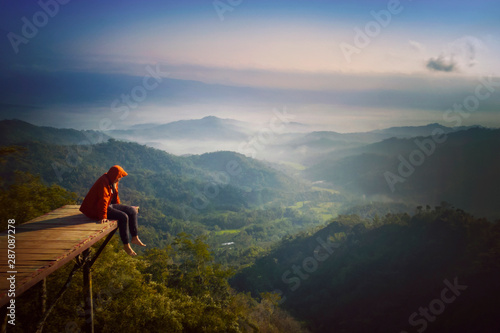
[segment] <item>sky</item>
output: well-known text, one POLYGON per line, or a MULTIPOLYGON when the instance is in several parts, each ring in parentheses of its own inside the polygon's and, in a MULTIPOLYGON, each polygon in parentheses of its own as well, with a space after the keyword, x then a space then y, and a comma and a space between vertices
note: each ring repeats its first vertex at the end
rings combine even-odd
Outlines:
POLYGON ((497 59, 500 52, 500 2, 491 0, 462 1, 404 0, 379 1, 273 0, 120 1, 74 0, 3 0, 0 7, 0 119, 18 118, 38 125, 83 129, 107 129, 110 121, 117 130, 141 123, 164 123, 184 119, 195 119, 210 115, 263 124, 273 117, 273 110, 286 108, 296 121, 318 129, 346 132, 364 131, 404 125, 414 126, 437 122, 447 126, 474 125, 500 128, 500 63, 497 59))

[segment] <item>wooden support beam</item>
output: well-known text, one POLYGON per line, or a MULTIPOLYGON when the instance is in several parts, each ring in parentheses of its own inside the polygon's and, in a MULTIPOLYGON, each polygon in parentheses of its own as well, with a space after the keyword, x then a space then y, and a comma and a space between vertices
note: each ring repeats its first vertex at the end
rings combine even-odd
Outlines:
POLYGON ((4 306, 0 308, 0 318, 1 322, 0 331, 2 333, 6 333, 7 321, 8 321, 7 312, 7 305, 4 306))
MULTIPOLYGON (((48 310, 43 312, 42 320, 38 323, 36 333, 42 333, 44 324, 50 313, 58 301, 63 295, 70 285, 73 276, 79 268, 83 267, 83 288, 85 312, 85 332, 90 333, 94 333, 93 306, 92 284, 91 273, 91 267, 117 230, 115 228, 107 237, 98 250, 95 255, 91 258, 91 248, 84 250, 81 255, 75 258, 76 263, 67 280, 48 310)), ((41 282, 43 287, 42 298, 46 295, 46 290, 45 279, 41 282)), ((42 299, 42 308, 45 308, 45 303, 42 299)))
POLYGON ((105 247, 111 239, 114 234, 117 230, 118 229, 114 229, 114 230, 110 232, 105 240, 101 245, 99 249, 98 249, 96 253, 90 261, 89 264, 90 267, 93 267, 92 266, 97 259, 98 257, 104 249, 105 247))
MULTIPOLYGON (((92 287, 91 272, 91 265, 90 261, 86 261, 83 267, 83 289, 85 309, 85 333, 94 333, 93 303, 92 287)), ((85 250, 82 254, 86 257, 89 257, 90 253, 89 249, 85 250)))
POLYGON ((47 309, 47 291, 46 278, 44 278, 40 283, 40 298, 41 302, 40 309, 42 315, 45 314, 45 313, 47 309))
POLYGON ((42 318, 38 324, 37 323, 37 328, 36 333, 42 333, 44 324, 52 310, 55 306, 58 301, 64 294, 69 287, 71 283, 73 276, 76 272, 82 265, 82 263, 77 260, 77 262, 74 266, 67 279, 65 283, 59 292, 55 299, 51 305, 44 313, 42 318))

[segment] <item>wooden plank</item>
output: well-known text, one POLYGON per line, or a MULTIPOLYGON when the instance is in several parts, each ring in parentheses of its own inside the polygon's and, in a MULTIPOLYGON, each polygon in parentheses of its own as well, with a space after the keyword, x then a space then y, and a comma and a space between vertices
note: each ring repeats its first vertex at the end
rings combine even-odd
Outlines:
MULTIPOLYGON (((17 275, 16 277, 20 276, 23 273, 31 273, 36 270, 40 268, 36 267, 33 267, 34 266, 30 267, 16 267, 15 274, 17 275)), ((6 270, 2 272, 6 274, 11 270, 6 269, 6 270)))
MULTIPOLYGON (((43 268, 43 267, 52 265, 54 263, 51 261, 46 261, 40 260, 38 261, 32 261, 32 263, 28 265, 29 264, 20 265, 16 265, 14 271, 21 272, 19 271, 24 271, 27 269, 38 269, 43 268)), ((6 266, 1 266, 0 268, 0 272, 5 273, 6 273, 13 270, 10 267, 6 266)))
POLYGON ((57 258, 61 253, 61 251, 68 251, 77 248, 71 247, 72 248, 67 248, 61 247, 63 248, 55 249, 18 249, 16 252, 16 259, 19 260, 19 258, 23 257, 24 259, 25 255, 37 254, 54 257, 57 258))
POLYGON ((49 232, 65 230, 67 231, 80 230, 101 230, 105 226, 110 223, 102 223, 104 224, 92 222, 87 224, 77 223, 69 224, 65 225, 64 223, 51 224, 47 223, 41 224, 32 224, 26 227, 20 227, 22 226, 16 228, 16 234, 20 233, 21 234, 35 230, 44 230, 49 232))
POLYGON ((53 211, 47 213, 24 223, 24 224, 29 223, 33 223, 45 220, 48 220, 53 219, 59 217, 71 217, 76 215, 81 212, 79 212, 79 206, 77 205, 66 205, 62 207, 53 211))
MULTIPOLYGON (((32 262, 35 263, 43 261, 52 261, 50 260, 44 259, 40 259, 26 258, 25 260, 16 262, 17 265, 28 265, 32 262)), ((0 265, 0 267, 7 266, 9 266, 10 265, 6 262, 0 265)))
MULTIPOLYGON (((34 264, 27 266, 16 266, 16 267, 15 271, 19 273, 19 272, 24 271, 36 269, 39 269, 37 268, 48 266, 48 264, 46 263, 37 263, 39 264, 34 264)), ((1 267, 0 270, 0 272, 7 274, 7 272, 11 271, 11 269, 7 267, 1 267)))
MULTIPOLYGON (((43 244, 44 249, 45 248, 55 248, 63 246, 74 246, 74 242, 69 240, 58 240, 56 244, 56 242, 52 242, 43 244)), ((40 244, 36 242, 24 242, 20 243, 16 243, 16 249, 23 248, 40 248, 40 244)), ((0 250, 1 252, 4 248, 6 251, 7 247, 6 246, 2 247, 0 245, 0 250)))
POLYGON ((95 233, 97 231, 90 231, 86 233, 78 232, 80 233, 61 233, 56 235, 52 235, 48 233, 37 232, 35 236, 35 234, 24 237, 16 237, 16 242, 38 242, 42 248, 45 241, 58 241, 63 239, 66 240, 83 240, 87 238, 89 234, 95 233))
MULTIPOLYGON (((55 227, 50 228, 45 230, 52 232, 69 231, 81 231, 96 230, 100 230, 102 229, 98 224, 94 225, 83 225, 79 224, 69 225, 59 224, 55 227)), ((18 227, 16 230, 16 234, 18 235, 34 230, 43 230, 43 228, 39 228, 38 226, 34 225, 31 226, 27 228, 22 228, 18 227)))
POLYGON ((16 239, 24 239, 24 238, 28 239, 32 237, 35 237, 39 235, 49 236, 57 239, 59 234, 70 235, 84 235, 91 231, 99 231, 107 228, 105 227, 93 227, 93 228, 69 229, 57 229, 53 230, 41 229, 36 229, 28 230, 27 232, 23 233, 16 234, 16 239), (36 233, 32 232, 36 230, 36 233))
MULTIPOLYGON (((22 268, 37 267, 44 267, 50 264, 51 262, 52 261, 36 260, 32 260, 34 261, 26 262, 20 265, 16 265, 16 271, 20 271, 18 270, 22 268)), ((0 266, 0 272, 5 273, 8 271, 11 271, 11 268, 5 265, 1 265, 3 266, 0 266)))
MULTIPOLYGON (((33 244, 25 245, 17 247, 14 249, 15 253, 19 253, 25 250, 38 250, 61 249, 69 249, 74 248, 76 247, 74 243, 64 243, 60 244, 58 243, 46 244, 40 245, 39 243, 35 243, 33 244)), ((0 251, 0 258, 7 258, 8 254, 6 249, 2 250, 1 248, 0 251)))
POLYGON ((45 227, 49 227, 52 229, 60 227, 65 228, 79 228, 77 227, 84 228, 90 228, 94 225, 101 225, 101 223, 89 223, 83 224, 79 221, 73 221, 75 222, 70 221, 66 224, 65 225, 64 221, 59 222, 59 221, 52 223, 49 222, 51 221, 43 221, 45 222, 40 222, 35 224, 23 225, 18 226, 16 230, 26 230, 37 229, 45 227))
POLYGON ((117 228, 117 222, 113 221, 102 224, 87 218, 80 212, 78 205, 67 205, 20 225, 16 225, 15 244, 15 258, 16 264, 14 269, 10 269, 8 265, 8 252, 7 231, 0 233, 0 307, 6 304, 8 300, 7 293, 9 287, 7 271, 16 270, 16 296, 20 295, 25 291, 70 261, 117 228))

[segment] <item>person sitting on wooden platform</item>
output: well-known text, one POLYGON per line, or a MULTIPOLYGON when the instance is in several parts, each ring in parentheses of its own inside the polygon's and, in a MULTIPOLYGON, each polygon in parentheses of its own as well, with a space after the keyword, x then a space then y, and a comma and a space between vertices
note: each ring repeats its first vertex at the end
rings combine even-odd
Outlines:
POLYGON ((87 194, 80 207, 80 211, 88 217, 94 219, 98 219, 101 223, 105 223, 109 219, 118 221, 120 237, 123 243, 125 252, 132 256, 138 255, 131 247, 129 241, 129 231, 132 237, 131 243, 143 246, 147 246, 138 238, 138 207, 124 205, 120 204, 120 199, 118 193, 118 184, 120 179, 128 175, 122 167, 115 165, 110 168, 108 172, 104 174, 96 181, 87 194))

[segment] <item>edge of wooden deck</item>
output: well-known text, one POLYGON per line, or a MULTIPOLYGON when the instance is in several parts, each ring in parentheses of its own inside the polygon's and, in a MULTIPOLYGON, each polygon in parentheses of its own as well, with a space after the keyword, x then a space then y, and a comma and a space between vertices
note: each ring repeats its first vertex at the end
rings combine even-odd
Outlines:
MULTIPOLYGON (((46 265, 36 266, 31 266, 35 269, 31 274, 22 276, 16 276, 16 288, 15 292, 16 298, 58 269, 68 263, 78 255, 102 239, 111 232, 117 228, 117 221, 109 221, 100 230, 92 231, 88 231, 88 236, 79 242, 75 242, 71 248, 52 260, 47 260, 46 265)), ((65 205, 55 210, 19 225, 20 227, 29 223, 32 224, 43 223, 46 225, 50 220, 59 219, 66 217, 77 217, 82 219, 82 225, 92 225, 97 224, 99 222, 88 218, 76 209, 76 211, 69 211, 76 214, 56 214, 64 210, 79 208, 79 205, 65 205), (50 215, 54 215, 54 218, 50 219, 50 215)), ((10 298, 8 296, 9 288, 5 290, 0 290, 0 307, 6 305, 10 298)), ((10 274, 2 269, 0 273, 4 281, 10 274)), ((0 239, 3 238, 7 239, 7 231, 0 233, 0 239)), ((7 267, 7 262, 2 262, 0 265, 7 267)), ((19 265, 16 259, 16 268, 19 265)), ((3 259, 4 254, 0 254, 3 259)), ((31 232, 36 232, 36 229, 31 232)))

